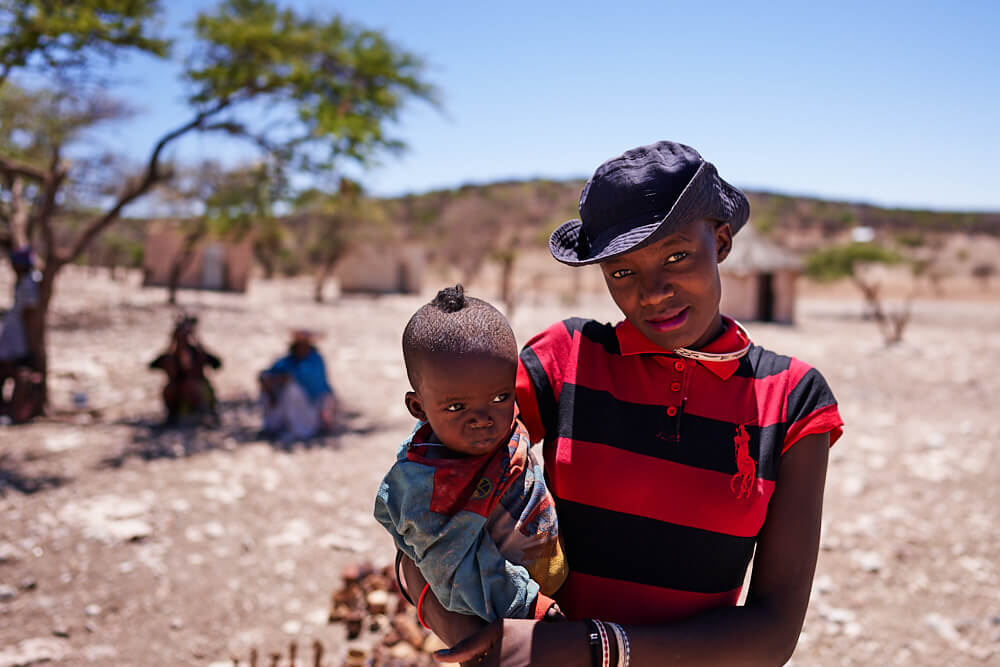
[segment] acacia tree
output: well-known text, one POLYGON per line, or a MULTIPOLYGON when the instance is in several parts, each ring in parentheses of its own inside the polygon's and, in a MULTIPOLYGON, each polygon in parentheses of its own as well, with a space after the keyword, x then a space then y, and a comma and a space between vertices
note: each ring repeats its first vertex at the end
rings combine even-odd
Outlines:
POLYGON ((359 241, 367 234, 373 236, 386 233, 385 225, 386 219, 383 209, 373 200, 365 196, 362 186, 357 182, 348 178, 341 178, 335 193, 309 192, 297 202, 299 211, 296 215, 311 236, 306 252, 309 261, 316 269, 313 298, 316 303, 323 303, 325 285, 339 262, 353 243, 359 241))
MULTIPOLYGON (((126 177, 112 196, 99 198, 97 210, 71 234, 58 226, 61 201, 69 184, 87 177, 63 157, 78 133, 57 133, 40 152, 25 145, 0 146, 0 198, 13 213, 7 227, 24 218, 27 239, 40 246, 43 265, 38 314, 28 325, 38 369, 44 375, 47 368, 45 341, 47 315, 58 273, 118 219, 123 209, 147 194, 172 175, 164 152, 181 137, 191 133, 220 133, 250 142, 284 171, 307 174, 334 173, 345 158, 366 165, 382 153, 402 150, 403 144, 388 134, 388 128, 411 98, 435 102, 435 90, 425 81, 423 61, 378 33, 336 17, 321 19, 278 8, 271 0, 226 0, 211 11, 200 14, 193 24, 194 50, 183 66, 182 77, 189 87, 189 118, 161 135, 151 146, 146 160, 126 177)), ((6 90, 19 72, 32 71, 31 82, 44 81, 83 107, 103 98, 85 84, 90 66, 100 58, 111 62, 133 50, 165 58, 169 44, 155 35, 155 21, 161 6, 157 0, 76 0, 72 3, 43 0, 0 1, 0 91, 6 90)))
POLYGON ((157 191, 162 204, 178 221, 177 228, 181 236, 181 245, 172 262, 167 284, 168 304, 175 305, 180 277, 194 259, 198 246, 208 238, 237 242, 252 234, 255 254, 259 258, 265 252, 270 253, 276 235, 279 244, 282 231, 273 211, 275 203, 280 200, 288 185, 281 170, 271 162, 263 161, 227 169, 215 160, 207 160, 192 168, 178 169, 173 178, 157 191), (261 245, 265 250, 258 252, 258 238, 264 239, 261 245))
POLYGON ((902 340, 904 330, 909 322, 914 291, 910 290, 897 310, 890 311, 884 308, 880 282, 872 277, 869 270, 872 266, 897 264, 905 260, 898 253, 872 242, 853 242, 819 250, 806 257, 805 271, 808 276, 819 281, 830 281, 847 277, 861 292, 868 310, 878 326, 887 346, 902 340))

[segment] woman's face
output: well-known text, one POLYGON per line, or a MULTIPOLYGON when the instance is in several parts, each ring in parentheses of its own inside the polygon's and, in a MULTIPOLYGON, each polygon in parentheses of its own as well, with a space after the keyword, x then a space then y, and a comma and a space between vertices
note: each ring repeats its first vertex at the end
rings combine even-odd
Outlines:
POLYGON ((717 225, 713 221, 695 220, 668 236, 647 246, 600 264, 610 294, 629 322, 650 340, 666 350, 673 350, 682 347, 698 348, 710 342, 719 332, 721 321, 719 310, 721 291, 718 263, 728 255, 732 244, 732 234, 728 224, 717 225))

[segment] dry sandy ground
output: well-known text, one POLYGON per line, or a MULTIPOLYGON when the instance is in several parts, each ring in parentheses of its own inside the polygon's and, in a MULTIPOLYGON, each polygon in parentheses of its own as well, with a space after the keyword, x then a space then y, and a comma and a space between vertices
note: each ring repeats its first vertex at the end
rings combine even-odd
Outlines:
MULTIPOLYGON (((365 558, 384 563, 392 553, 388 538, 370 517, 374 489, 411 423, 401 400, 406 387, 397 340, 405 319, 424 300, 416 297, 344 298, 323 307, 311 304, 308 281, 256 282, 247 296, 184 293, 181 298, 202 316, 201 337, 226 363, 214 380, 223 404, 221 427, 170 431, 157 430, 160 378, 144 366, 165 343, 172 313, 164 304, 164 293, 73 271, 61 280, 51 343, 54 416, 24 427, 0 427, 0 666, 19 664, 32 655, 58 665, 221 665, 257 646, 263 654, 320 639, 328 646, 327 664, 338 664, 346 644, 342 627, 326 625, 329 597, 345 564, 365 558), (306 446, 282 448, 258 441, 252 395, 255 372, 282 350, 288 327, 304 324, 326 332, 320 345, 347 410, 344 432, 306 446), (87 402, 74 410, 73 395, 87 402)), ((811 362, 823 371, 840 399, 848 430, 831 455, 822 547, 811 603, 794 665, 971 665, 1000 663, 1000 416, 1000 293, 965 301, 919 300, 904 342, 887 350, 851 293, 801 299, 798 326, 750 325, 757 342, 811 362)), ((565 297, 529 297, 512 318, 519 341, 569 313, 614 320, 616 311, 604 295, 593 293, 570 305, 565 297)))

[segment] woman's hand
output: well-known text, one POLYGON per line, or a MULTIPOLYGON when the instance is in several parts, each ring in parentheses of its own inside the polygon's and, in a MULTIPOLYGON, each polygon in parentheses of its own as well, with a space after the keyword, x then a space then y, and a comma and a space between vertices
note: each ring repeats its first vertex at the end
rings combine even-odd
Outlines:
POLYGON ((439 662, 454 663, 476 663, 485 665, 496 664, 508 664, 498 662, 500 651, 495 649, 500 646, 503 638, 504 630, 503 620, 499 620, 484 627, 476 633, 457 643, 449 649, 437 650, 432 656, 439 662))
MULTIPOLYGON (((567 667, 590 667, 589 649, 586 641, 587 631, 583 623, 571 622, 543 622, 519 619, 506 619, 487 625, 479 618, 450 612, 443 608, 432 592, 428 591, 421 606, 422 617, 438 637, 453 648, 435 652, 434 657, 441 662, 461 662, 478 667, 487 667, 491 665, 542 665, 555 664, 567 667)), ((404 588, 416 602, 426 582, 414 562, 404 555, 400 560, 400 572, 404 588)), ((559 617, 553 614, 553 621, 559 617)))
POLYGON ((492 623, 448 649, 435 652, 433 657, 440 662, 457 662, 485 667, 500 665, 504 667, 517 667, 529 665, 558 665, 568 667, 589 667, 590 662, 588 646, 586 641, 587 629, 583 623, 571 622, 550 623, 527 619, 503 619, 492 623))

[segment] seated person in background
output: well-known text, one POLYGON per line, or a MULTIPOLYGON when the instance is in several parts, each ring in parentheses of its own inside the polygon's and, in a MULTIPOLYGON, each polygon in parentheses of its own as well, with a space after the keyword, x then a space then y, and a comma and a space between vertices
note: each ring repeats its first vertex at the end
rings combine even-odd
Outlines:
POLYGON ((10 253, 10 263, 16 276, 13 304, 4 316, 0 331, 0 416, 8 417, 17 422, 24 422, 41 413, 44 401, 41 374, 36 371, 38 367, 29 342, 27 320, 35 313, 39 300, 39 275, 35 267, 34 253, 26 247, 10 253), (13 381, 8 400, 5 386, 9 381, 13 381))
POLYGON ((221 367, 221 360, 206 350, 196 336, 197 317, 183 316, 176 321, 167 350, 155 358, 150 364, 150 368, 165 371, 168 379, 162 395, 167 414, 167 424, 175 424, 182 418, 192 415, 215 416, 215 391, 204 372, 207 365, 216 370, 221 367))
POLYGON ((378 489, 374 515, 392 536, 398 548, 416 563, 427 582, 419 598, 422 602, 428 587, 448 610, 490 621, 500 618, 561 618, 561 614, 550 596, 561 586, 568 572, 560 540, 555 508, 540 467, 531 454, 528 433, 515 413, 515 380, 519 356, 514 335, 504 316, 486 302, 465 296, 461 286, 444 289, 409 320, 403 335, 404 360, 413 391, 406 393, 405 405, 419 423, 398 451, 397 459, 378 489))
POLYGON ((323 429, 330 430, 335 422, 336 400, 333 390, 327 379, 325 364, 315 345, 316 335, 308 330, 297 330, 292 332, 292 341, 287 355, 279 359, 269 368, 261 372, 258 378, 261 389, 261 399, 264 411, 263 424, 263 436, 275 437, 285 442, 309 439, 323 429))

